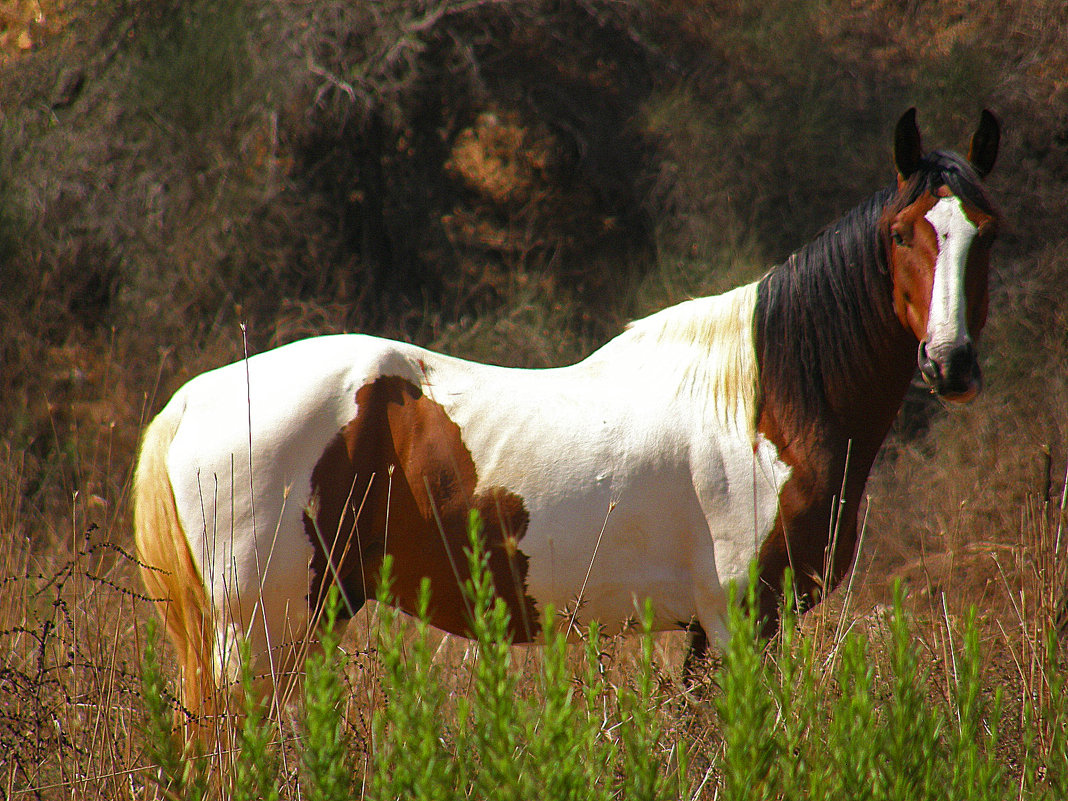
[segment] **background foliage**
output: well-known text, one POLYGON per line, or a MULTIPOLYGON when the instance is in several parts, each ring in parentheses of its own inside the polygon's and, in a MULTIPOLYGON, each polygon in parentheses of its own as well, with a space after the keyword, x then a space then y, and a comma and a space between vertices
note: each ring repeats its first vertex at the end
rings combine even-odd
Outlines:
MULTIPOLYGON (((975 405, 949 413, 914 392, 869 484, 866 525, 853 592, 825 606, 859 621, 889 602, 892 579, 902 579, 905 608, 919 620, 957 620, 977 605, 982 688, 1006 686, 1004 753, 1026 748, 1020 698, 1032 692, 1043 627, 1067 622, 1062 495, 1068 451, 1068 34, 1060 0, 982 5, 955 0, 702 0, 396 0, 354 3, 347 0, 3 0, 0 4, 0 623, 0 739, 0 792, 75 782, 75 772, 124 775, 139 758, 140 624, 146 614, 129 557, 128 478, 140 427, 186 378, 237 357, 310 334, 357 330, 397 337, 469 357, 522 366, 558 365, 585 355, 631 319, 689 296, 718 291, 758 276, 842 212, 892 180, 890 131, 901 111, 915 103, 928 144, 963 149, 983 106, 998 113, 1006 136, 990 185, 1009 223, 995 251, 991 316, 981 346, 987 389, 975 405)), ((937 670, 946 665, 938 629, 919 626, 937 670)), ((350 720, 372 714, 357 696, 350 720)))

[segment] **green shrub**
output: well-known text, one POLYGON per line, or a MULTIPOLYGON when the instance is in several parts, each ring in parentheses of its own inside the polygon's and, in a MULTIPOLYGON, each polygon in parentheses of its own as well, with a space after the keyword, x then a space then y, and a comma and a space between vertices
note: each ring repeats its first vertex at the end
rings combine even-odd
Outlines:
POLYGON ((951 656, 956 670, 944 705, 931 699, 934 680, 920 658, 912 626, 904 612, 900 589, 888 623, 888 641, 877 648, 862 632, 850 631, 837 642, 829 658, 815 650, 812 637, 798 637, 793 611, 788 601, 780 640, 770 646, 758 637, 753 575, 744 605, 730 607, 729 622, 732 635, 716 678, 721 693, 715 702, 722 727, 723 751, 718 767, 723 798, 752 800, 769 798, 895 800, 1009 798, 1010 792, 998 753, 999 694, 989 709, 980 692, 981 657, 974 614, 965 621, 962 652, 951 656))
MULTIPOLYGON (((596 628, 587 633, 583 678, 567 669, 568 645, 549 608, 544 614, 545 647, 540 649, 534 693, 522 693, 508 638, 509 611, 495 592, 477 516, 471 516, 468 591, 477 654, 472 666, 471 694, 447 705, 439 671, 434 668, 427 638, 428 583, 421 587, 418 618, 412 633, 397 611, 385 609, 380 645, 386 703, 375 715, 375 750, 370 785, 372 798, 449 799, 459 797, 487 799, 611 799, 621 792, 626 799, 663 799, 675 797, 675 789, 686 780, 686 760, 681 746, 669 747, 657 714, 653 686, 651 609, 646 606, 636 688, 619 690, 615 705, 605 703, 609 688, 597 669, 601 643, 596 628), (619 729, 616 742, 609 728, 619 729), (616 718, 609 727, 606 715, 616 718)), ((378 595, 383 603, 389 599, 387 588, 378 595)), ((382 587, 389 588, 388 575, 383 576, 382 587)), ((388 574, 388 558, 382 568, 388 574)))
POLYGON ((254 685, 248 641, 242 641, 241 646, 241 685, 243 706, 240 725, 237 732, 238 749, 234 760, 231 793, 232 801, 276 801, 280 798, 279 785, 280 781, 277 745, 274 741, 274 725, 269 715, 271 702, 270 697, 258 692, 254 685))
POLYGON ((185 748, 180 745, 179 734, 173 727, 175 706, 160 665, 158 622, 154 617, 148 620, 145 627, 145 642, 141 665, 141 692, 144 705, 144 714, 142 726, 149 764, 153 766, 147 778, 167 797, 195 801, 205 798, 207 794, 206 773, 202 757, 194 743, 185 748))
POLYGON ((956 677, 950 688, 953 710, 947 735, 950 797, 962 801, 982 801, 990 797, 991 788, 1004 786, 1003 777, 1005 772, 997 755, 1002 698, 1001 687, 995 689, 993 708, 988 709, 982 694, 981 667, 982 662, 974 608, 966 620, 961 658, 956 663, 956 677))
POLYGON ((736 588, 732 586, 730 603, 728 607, 728 622, 731 635, 715 678, 721 693, 716 700, 716 707, 722 728, 723 755, 719 766, 723 797, 728 801, 778 799, 778 771, 783 757, 774 698, 770 691, 774 685, 769 663, 763 656, 763 642, 760 638, 756 612, 756 577, 754 573, 750 579, 745 609, 737 603, 736 588))
POLYGON ((350 763, 351 744, 347 736, 343 715, 346 688, 343 679, 344 664, 338 648, 337 617, 339 609, 339 594, 336 585, 331 585, 324 609, 324 623, 321 628, 321 652, 310 654, 306 666, 304 711, 304 741, 302 754, 304 797, 311 801, 347 801, 353 797, 353 773, 350 763))
POLYGON ((140 30, 143 59, 138 65, 130 88, 136 106, 171 132, 195 137, 220 133, 214 129, 215 124, 228 125, 252 76, 252 61, 248 48, 250 12, 244 0, 195 0, 183 3, 160 0, 144 14, 140 30))
POLYGON ((623 761, 622 793, 624 798, 640 801, 658 801, 675 797, 677 792, 684 791, 683 783, 686 771, 687 757, 684 746, 679 742, 668 748, 662 724, 657 713, 660 703, 653 690, 652 632, 653 604, 647 599, 640 615, 641 634, 639 656, 634 688, 623 686, 618 691, 618 703, 623 761), (665 758, 665 751, 674 758, 674 766, 665 758), (677 780, 678 786, 672 788, 673 780, 677 780))
MULTIPOLYGON (((1068 705, 1061 653, 1052 634, 1035 667, 1048 691, 1024 702, 1026 729, 1021 780, 1010 779, 999 754, 1002 696, 986 697, 981 680, 983 659, 974 612, 964 620, 957 648, 947 628, 949 667, 943 694, 918 642, 898 587, 893 609, 865 632, 852 628, 827 650, 803 633, 788 599, 779 638, 769 644, 760 635, 753 573, 743 602, 728 606, 729 639, 714 677, 718 740, 705 781, 717 798, 750 800, 773 799, 900 801, 1063 798, 1068 778, 1068 705)), ((477 517, 471 517, 468 592, 475 653, 456 676, 444 676, 430 643, 430 585, 422 582, 414 621, 389 606, 391 558, 383 560, 379 596, 383 611, 376 637, 382 703, 374 710, 372 749, 363 782, 370 799, 626 799, 655 801, 691 798, 687 746, 669 734, 672 709, 664 702, 653 659, 651 605, 643 606, 638 653, 632 678, 614 687, 602 671, 600 633, 590 627, 578 667, 551 609, 542 616, 545 645, 535 653, 533 683, 513 663, 507 606, 495 593, 477 517), (449 688, 466 685, 470 691, 451 698, 449 688)), ((353 797, 356 760, 343 717, 345 691, 335 632, 337 591, 326 606, 322 653, 308 660, 300 780, 306 798, 323 801, 353 797)), ((179 747, 169 719, 171 708, 159 665, 155 625, 150 626, 143 659, 144 731, 156 785, 169 797, 203 798, 206 787, 201 762, 179 747)), ((246 671, 242 683, 246 699, 237 737, 238 750, 227 785, 234 799, 278 799, 283 783, 274 726, 246 671)))
POLYGON ((378 632, 378 651, 383 670, 381 681, 385 698, 383 707, 375 711, 373 725, 373 753, 368 795, 373 799, 409 798, 414 801, 455 798, 460 768, 453 754, 446 746, 444 695, 428 640, 429 581, 423 580, 418 597, 419 615, 414 623, 415 635, 407 646, 408 625, 399 612, 388 606, 392 557, 387 555, 383 561, 378 596, 382 611, 378 632))

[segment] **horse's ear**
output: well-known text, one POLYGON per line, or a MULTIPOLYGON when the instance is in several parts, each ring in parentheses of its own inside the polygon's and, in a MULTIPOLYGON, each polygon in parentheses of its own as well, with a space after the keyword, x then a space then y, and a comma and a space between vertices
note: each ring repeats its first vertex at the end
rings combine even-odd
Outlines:
POLYGON ((895 131, 895 162, 900 178, 907 180, 919 167, 923 154, 920 133, 916 123, 916 107, 907 110, 898 121, 895 131))
POLYGON ((972 138, 968 158, 981 177, 985 177, 992 169, 996 160, 1000 141, 1000 130, 998 122, 993 113, 985 108, 981 114, 980 124, 972 138))

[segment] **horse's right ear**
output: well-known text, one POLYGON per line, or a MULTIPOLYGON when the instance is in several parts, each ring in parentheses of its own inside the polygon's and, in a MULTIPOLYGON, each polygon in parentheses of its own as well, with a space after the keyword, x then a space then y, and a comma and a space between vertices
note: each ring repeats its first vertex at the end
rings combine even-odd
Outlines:
POLYGON ((916 107, 907 110, 898 121, 895 131, 895 162, 900 180, 907 180, 919 167, 923 154, 920 132, 916 123, 916 107))
POLYGON ((1000 141, 1000 131, 998 122, 993 113, 985 108, 982 112, 979 126, 972 138, 968 158, 980 176, 984 178, 989 174, 996 160, 1000 141))

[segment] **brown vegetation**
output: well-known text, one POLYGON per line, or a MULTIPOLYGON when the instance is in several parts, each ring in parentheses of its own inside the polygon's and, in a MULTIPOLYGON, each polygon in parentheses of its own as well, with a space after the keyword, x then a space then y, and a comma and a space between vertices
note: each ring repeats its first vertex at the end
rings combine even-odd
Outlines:
MULTIPOLYGON (((1066 618, 1063 497, 1068 438, 1068 40, 1061 0, 1032 0, 1010 5, 890 0, 810 2, 493 2, 442 0, 382 4, 319 0, 303 3, 147 0, 0 4, 0 652, 0 797, 127 797, 138 785, 138 626, 147 614, 129 557, 128 476, 140 428, 183 380, 242 354, 311 334, 359 330, 400 337, 469 357, 527 366, 559 364, 582 355, 631 318, 685 297, 725 289, 780 259, 836 215, 891 179, 891 121, 914 103, 933 142, 963 142, 982 106, 996 111, 1007 136, 990 184, 1010 223, 996 250, 991 318, 981 346, 987 390, 975 405, 949 413, 916 392, 874 475, 850 613, 860 619, 888 599, 892 578, 903 578, 915 613, 938 621, 977 604, 991 661, 989 683, 1028 693, 1027 654, 1038 622, 1066 618)), ((841 609, 841 592, 824 609, 841 609)))

